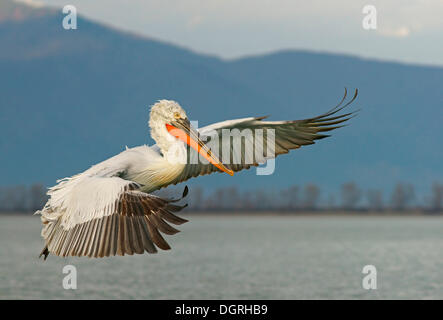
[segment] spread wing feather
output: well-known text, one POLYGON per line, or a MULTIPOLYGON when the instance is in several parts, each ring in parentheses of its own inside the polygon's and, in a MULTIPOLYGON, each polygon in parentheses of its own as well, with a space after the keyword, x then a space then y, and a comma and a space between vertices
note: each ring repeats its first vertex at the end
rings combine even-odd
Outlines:
MULTIPOLYGON (((289 121, 265 121, 266 117, 253 117, 219 122, 199 129, 200 136, 211 147, 211 151, 215 151, 224 164, 229 167, 235 172, 265 163, 269 159, 306 145, 314 144, 316 140, 322 139, 330 136, 326 132, 343 127, 345 122, 352 118, 356 112, 350 112, 342 114, 337 114, 351 104, 356 98, 359 90, 356 90, 351 100, 343 105, 347 96, 347 88, 340 103, 329 111, 316 117, 301 120, 289 121), (233 139, 222 138, 225 129, 232 131, 238 128, 238 132, 249 133, 240 136, 240 145, 233 143, 233 139), (274 134, 274 144, 268 144, 267 134, 270 128, 274 134), (263 137, 259 141, 257 135, 263 131, 263 137)), ((194 149, 188 148, 188 161, 182 173, 171 183, 175 184, 199 176, 221 171, 214 166, 199 158, 198 154, 194 149)))
POLYGON ((186 207, 173 204, 185 197, 188 191, 186 187, 182 198, 174 200, 166 199, 140 191, 137 183, 116 177, 79 177, 64 181, 49 191, 51 198, 41 212, 44 226, 42 232, 46 245, 41 254, 46 258, 49 253, 63 257, 70 256, 104 257, 116 255, 151 253, 156 253, 158 248, 168 251, 170 247, 159 231, 168 235, 173 235, 179 231, 166 222, 178 225, 188 221, 172 214, 186 207), (59 192, 63 192, 63 198, 60 198, 59 192), (69 195, 77 195, 71 199, 69 195))

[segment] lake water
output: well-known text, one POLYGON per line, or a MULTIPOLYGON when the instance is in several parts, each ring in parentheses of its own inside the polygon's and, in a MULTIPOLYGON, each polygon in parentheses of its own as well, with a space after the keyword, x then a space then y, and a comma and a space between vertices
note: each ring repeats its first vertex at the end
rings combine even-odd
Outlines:
POLYGON ((183 231, 175 236, 165 236, 172 247, 172 251, 163 251, 155 255, 140 255, 99 259, 49 257, 45 262, 37 258, 43 244, 40 234, 40 219, 35 216, 0 216, 0 299, 7 299, 189 299, 435 299, 443 299, 443 217, 357 217, 335 216, 244 216, 238 215, 188 215, 190 222, 179 227, 183 231), (63 277, 62 269, 67 263, 77 267, 77 290, 65 290, 62 285, 63 277), (377 290, 365 290, 362 286, 362 270, 365 265, 375 265, 377 272, 377 290))

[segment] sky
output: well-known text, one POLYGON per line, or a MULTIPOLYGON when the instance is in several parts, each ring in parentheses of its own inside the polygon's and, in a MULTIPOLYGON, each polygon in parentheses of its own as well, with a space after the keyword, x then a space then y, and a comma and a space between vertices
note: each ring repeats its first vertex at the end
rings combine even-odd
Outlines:
POLYGON ((182 46, 197 52, 213 55, 228 59, 261 54, 288 49, 304 49, 349 54, 378 59, 422 64, 443 65, 443 0, 344 0, 328 1, 313 0, 307 1, 289 0, 161 0, 23 0, 27 2, 38 2, 59 7, 70 4, 77 8, 78 14, 115 27, 182 46), (363 8, 370 4, 376 8, 376 29, 363 29, 363 21, 368 14, 363 13, 363 8))

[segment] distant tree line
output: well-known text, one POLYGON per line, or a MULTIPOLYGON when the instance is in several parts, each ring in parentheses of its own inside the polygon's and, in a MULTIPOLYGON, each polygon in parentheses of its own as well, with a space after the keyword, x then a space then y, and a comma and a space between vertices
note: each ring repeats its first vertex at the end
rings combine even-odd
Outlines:
POLYGON ((19 185, 17 186, 4 187, 0 187, 0 212, 26 212, 35 211, 41 209, 47 200, 46 189, 42 184, 34 184, 30 186, 19 185))
MULTIPOLYGON (((190 204, 190 211, 209 211, 232 210, 252 211, 259 210, 302 211, 338 210, 343 211, 372 211, 376 212, 389 211, 406 211, 417 210, 433 212, 443 212, 443 184, 436 182, 432 184, 431 191, 424 200, 418 201, 414 188, 411 184, 403 183, 397 183, 391 192, 385 195, 380 189, 370 189, 365 191, 354 182, 349 182, 341 185, 338 195, 338 202, 333 194, 322 198, 320 187, 313 183, 309 183, 303 186, 293 186, 279 190, 258 189, 242 191, 235 187, 220 188, 208 193, 201 187, 192 187, 187 200, 190 204)), ((0 212, 31 212, 41 209, 47 201, 46 188, 41 184, 35 184, 28 186, 0 187, 0 212)), ((178 190, 182 187, 172 187, 174 188, 161 190, 159 194, 165 197, 176 197, 178 190)))
POLYGON ((278 191, 261 189, 249 191, 241 191, 235 187, 220 188, 206 195, 202 187, 192 187, 189 201, 191 205, 190 210, 264 210, 307 211, 325 210, 356 211, 371 211, 375 212, 388 211, 409 211, 416 210, 434 212, 443 212, 443 184, 433 183, 430 194, 423 199, 419 201, 411 184, 403 183, 397 183, 391 192, 385 195, 383 191, 378 189, 370 189, 365 191, 354 182, 348 182, 340 186, 338 202, 333 194, 321 198, 321 188, 312 182, 303 186, 292 186, 278 191))

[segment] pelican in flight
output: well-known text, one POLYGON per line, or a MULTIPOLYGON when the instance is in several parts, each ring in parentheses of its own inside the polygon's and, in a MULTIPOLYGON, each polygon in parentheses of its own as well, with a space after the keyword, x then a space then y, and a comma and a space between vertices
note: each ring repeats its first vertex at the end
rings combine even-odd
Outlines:
POLYGON ((45 241, 45 246, 40 255, 46 259, 48 255, 102 257, 148 253, 156 253, 158 248, 166 250, 171 248, 160 233, 171 235, 180 232, 169 224, 179 225, 188 221, 173 214, 185 207, 177 204, 189 191, 186 186, 181 199, 167 199, 151 194, 156 190, 195 177, 216 172, 223 172, 232 176, 235 172, 265 163, 265 161, 305 145, 313 144, 315 140, 329 137, 323 133, 340 127, 353 116, 354 112, 337 114, 357 98, 357 89, 351 100, 345 104, 346 90, 344 96, 338 105, 331 110, 319 116, 302 120, 288 121, 266 121, 264 117, 252 117, 220 122, 198 129, 193 128, 186 113, 177 102, 162 99, 151 107, 149 123, 151 135, 157 144, 150 146, 145 145, 127 149, 119 154, 93 166, 80 174, 59 180, 48 192, 49 199, 42 210, 35 212, 40 215, 43 226, 41 234, 45 241), (253 144, 257 129, 272 130, 274 137, 272 152, 265 154, 259 152, 250 157, 251 148, 241 148, 248 144, 253 144), (230 139, 222 139, 224 129, 250 129, 251 134, 247 139, 243 139, 240 148, 236 148, 230 139), (220 146, 214 150, 208 147, 208 143, 204 142, 202 136, 210 136, 220 146), (227 160, 220 156, 222 150, 227 149, 231 151, 227 160), (197 156, 207 161, 184 161, 197 156))

